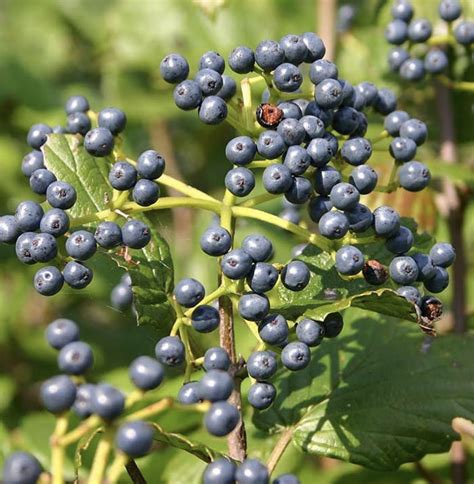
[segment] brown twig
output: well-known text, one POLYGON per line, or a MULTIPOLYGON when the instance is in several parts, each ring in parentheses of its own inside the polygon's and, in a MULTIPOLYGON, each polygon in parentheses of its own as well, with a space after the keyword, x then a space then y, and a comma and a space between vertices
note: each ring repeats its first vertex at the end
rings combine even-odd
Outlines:
POLYGON ((135 461, 131 458, 127 463, 125 467, 129 476, 131 480, 134 484, 147 484, 147 482, 137 465, 135 461))
POLYGON ((281 434, 280 438, 273 449, 267 464, 268 469, 270 474, 273 472, 280 459, 291 441, 293 434, 294 429, 291 427, 284 430, 281 434))
MULTIPOLYGON (((220 346, 224 348, 228 353, 235 371, 238 365, 235 345, 233 321, 233 309, 231 299, 227 296, 223 296, 219 298, 220 325, 219 331, 220 337, 220 346)), ((242 462, 246 456, 247 447, 246 434, 244 422, 242 417, 240 422, 234 431, 230 433, 227 439, 228 442, 229 456, 234 459, 242 462)), ((241 380, 237 375, 234 379, 235 388, 228 402, 237 408, 242 416, 242 405, 240 389, 241 380)))
POLYGON ((337 0, 317 0, 317 31, 324 43, 326 47, 326 53, 325 57, 330 60, 335 60, 336 38, 336 30, 337 0))

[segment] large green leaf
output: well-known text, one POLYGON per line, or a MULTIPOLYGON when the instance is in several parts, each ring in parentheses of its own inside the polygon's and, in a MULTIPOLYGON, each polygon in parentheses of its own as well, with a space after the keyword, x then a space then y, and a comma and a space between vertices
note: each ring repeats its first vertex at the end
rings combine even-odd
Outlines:
POLYGON ((458 437, 451 427, 451 419, 457 416, 473 419, 474 414, 474 365, 472 361, 473 336, 445 336, 435 339, 425 337, 412 326, 400 324, 398 320, 378 315, 368 315, 360 310, 352 309, 343 332, 337 339, 326 340, 314 351, 311 363, 304 371, 292 373, 283 370, 276 376, 277 398, 271 409, 254 414, 254 422, 260 428, 273 433, 289 427, 294 429, 293 442, 308 453, 328 456, 382 470, 394 469, 405 462, 415 461, 427 454, 447 451, 452 441, 458 437))

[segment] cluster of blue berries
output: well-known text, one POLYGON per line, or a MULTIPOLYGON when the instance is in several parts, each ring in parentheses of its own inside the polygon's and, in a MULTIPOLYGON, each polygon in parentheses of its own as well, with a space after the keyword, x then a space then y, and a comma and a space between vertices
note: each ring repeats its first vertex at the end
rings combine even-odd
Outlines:
MULTIPOLYGON (((388 42, 396 46, 389 51, 388 58, 388 63, 391 70, 399 74, 402 79, 409 81, 421 81, 426 74, 437 75, 444 73, 448 69, 449 63, 447 48, 450 42, 439 45, 429 45, 433 34, 433 26, 427 18, 414 18, 414 9, 410 0, 395 0, 391 10, 393 20, 386 26, 385 37, 388 42)), ((438 8, 439 17, 450 25, 456 21, 453 32, 456 43, 464 47, 468 48, 474 44, 474 22, 467 20, 458 20, 462 14, 462 6, 460 0, 440 0, 438 8)))

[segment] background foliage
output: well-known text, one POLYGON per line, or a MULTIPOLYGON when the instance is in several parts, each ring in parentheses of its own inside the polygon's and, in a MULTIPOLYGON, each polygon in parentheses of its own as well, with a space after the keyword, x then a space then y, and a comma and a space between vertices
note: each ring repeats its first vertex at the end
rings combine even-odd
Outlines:
MULTIPOLYGON (((20 200, 32 197, 18 167, 26 150, 25 136, 30 124, 41 121, 58 125, 63 119, 62 105, 69 94, 84 93, 96 108, 114 104, 125 110, 129 118, 126 151, 134 155, 153 146, 165 154, 170 172, 213 194, 221 193, 223 177, 228 167, 222 151, 233 130, 227 126, 208 127, 174 107, 169 86, 159 79, 157 67, 163 55, 173 50, 185 54, 194 69, 202 52, 215 49, 226 56, 235 45, 244 44, 254 47, 263 38, 279 38, 286 33, 316 30, 318 1, 310 0, 288 0, 238 0, 195 2, 188 0, 166 0, 139 2, 132 0, 1 0, 0 9, 0 197, 2 213, 12 211, 20 200), (214 12, 211 5, 223 4, 214 12)), ((94 282, 84 291, 65 290, 51 301, 35 294, 31 284, 33 269, 19 265, 10 248, 0 247, 0 465, 3 457, 13 445, 28 447, 46 462, 52 418, 40 410, 37 397, 38 382, 55 372, 55 354, 43 340, 43 328, 58 315, 79 321, 84 339, 92 344, 96 357, 95 376, 129 388, 125 366, 137 355, 152 352, 157 334, 145 325, 136 329, 134 316, 112 310, 107 299, 121 272, 97 258, 94 282)), ((448 171, 439 160, 439 124, 434 106, 434 90, 428 81, 415 87, 402 85, 387 73, 385 58, 388 47, 381 37, 389 16, 389 3, 382 0, 352 1, 358 12, 352 29, 338 37, 337 61, 342 76, 355 83, 367 79, 402 93, 400 106, 428 123, 431 142, 422 148, 420 156, 437 178, 447 175, 457 184, 474 186, 472 93, 454 96, 461 163, 448 171)), ((408 352, 416 353, 423 343, 423 335, 405 321, 400 328, 377 327, 377 336, 386 333, 381 344, 361 327, 377 323, 372 315, 362 322, 361 312, 355 314, 351 333, 325 349, 328 359, 338 345, 349 345, 353 355, 343 371, 344 376, 361 356, 364 346, 373 359, 363 359, 357 372, 344 379, 346 385, 361 385, 360 395, 351 395, 353 399, 384 394, 384 388, 364 387, 357 379, 377 379, 366 365, 376 364, 378 353, 386 351, 394 358, 385 362, 398 367, 396 347, 404 345, 401 336, 409 338, 408 352)), ((208 260, 198 249, 196 237, 210 221, 205 214, 191 219, 186 211, 154 218, 154 223, 171 245, 177 276, 194 276, 211 286, 213 271, 205 272, 208 260)), ((408 464, 395 473, 380 473, 355 466, 304 455, 292 446, 280 464, 280 470, 299 470, 302 481, 339 482, 405 482, 417 479, 414 467, 408 464)), ((144 474, 163 477, 161 482, 195 482, 200 461, 178 452, 164 443, 159 457, 143 459, 144 474)), ((434 193, 389 195, 402 214, 416 217, 437 238, 446 238, 446 226, 433 203, 434 193)), ((258 449, 262 458, 268 456, 274 441, 257 428, 270 427, 284 417, 269 410, 250 432, 249 447, 258 449)), ((159 421, 167 429, 188 433, 198 439, 203 436, 198 415, 172 412, 159 421)), ((466 271, 470 275, 474 261, 474 206, 470 203, 464 235, 470 257, 466 271)), ((425 458, 428 467, 445 478, 449 473, 447 455, 435 455, 425 458)), ((290 257, 290 241, 283 234, 271 232, 279 259, 290 257)), ((434 20, 437 0, 416 0, 417 12, 434 20)), ((405 396, 410 404, 424 397, 423 389, 408 377, 407 384, 420 392, 405 396)), ((436 345, 433 364, 449 364, 443 356, 443 341, 436 345)), ((172 379, 159 391, 165 395, 177 390, 179 382, 172 379)), ((457 74, 474 81, 474 75, 461 64, 455 67, 457 74)), ((378 153, 374 157, 376 168, 383 171, 387 155, 378 153)), ((239 332, 237 336, 240 347, 250 349, 251 340, 239 332)), ((474 301, 474 279, 468 276, 468 301, 474 301)), ((378 194, 370 203, 380 205, 388 195, 378 194)), ((223 450, 223 441, 211 439, 212 447, 223 450)), ((294 375, 288 385, 307 385, 294 375)), ((469 375, 457 373, 459 389, 469 375)), ((374 369, 384 378, 391 372, 383 367, 374 369)), ((382 420, 394 418, 381 408, 382 420)), ((364 457, 354 450, 358 457, 354 461, 364 465, 364 457)), ((318 440, 296 444, 318 446, 318 440)), ((333 424, 323 431, 338 433, 333 424)), ((348 424, 353 429, 360 425, 356 419, 348 424)), ((469 321, 471 328, 474 321, 471 304, 469 321)), ((466 341, 457 351, 469 351, 466 341)), ((280 207, 270 204, 268 208, 277 213, 280 207)), ((442 326, 449 327, 449 313, 442 326)), ((257 226, 248 222, 248 232, 257 226)), ((358 445, 366 445, 362 434, 358 445)), ((329 449, 326 455, 338 456, 329 449)), ((73 455, 68 463, 72 471, 73 455)), ((263 234, 268 227, 258 227, 263 234)))

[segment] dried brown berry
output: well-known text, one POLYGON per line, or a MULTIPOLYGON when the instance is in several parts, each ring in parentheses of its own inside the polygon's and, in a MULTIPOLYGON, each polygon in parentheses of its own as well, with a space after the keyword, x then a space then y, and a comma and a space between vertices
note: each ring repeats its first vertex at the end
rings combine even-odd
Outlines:
POLYGON ((260 125, 266 128, 276 128, 282 119, 284 114, 282 108, 281 110, 278 106, 267 103, 263 103, 258 106, 256 112, 256 118, 260 125))
POLYGON ((424 297, 421 304, 421 313, 422 317, 427 319, 430 321, 434 321, 438 319, 442 316, 443 310, 443 305, 441 301, 437 298, 432 296, 424 297))
POLYGON ((380 285, 384 283, 388 278, 388 272, 386 267, 377 260, 368 260, 364 265, 362 272, 366 282, 372 285, 380 285))

